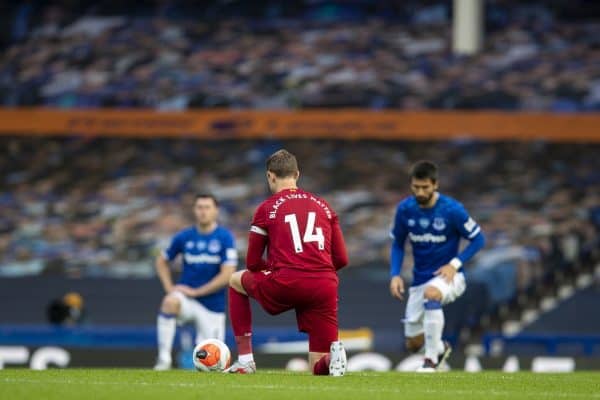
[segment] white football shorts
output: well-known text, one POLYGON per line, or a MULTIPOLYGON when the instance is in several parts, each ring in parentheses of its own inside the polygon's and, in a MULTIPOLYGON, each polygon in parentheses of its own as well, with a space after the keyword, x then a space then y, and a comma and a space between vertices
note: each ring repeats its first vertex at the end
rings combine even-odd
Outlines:
POLYGON ((208 309, 196 300, 187 296, 180 292, 175 291, 173 294, 180 300, 181 307, 177 321, 179 325, 189 322, 194 322, 196 330, 196 343, 209 338, 214 338, 225 341, 225 324, 226 320, 224 312, 215 312, 208 309))
POLYGON ((442 294, 442 305, 448 304, 454 301, 463 294, 466 288, 466 283, 464 273, 460 272, 455 274, 453 281, 450 283, 446 282, 442 277, 437 276, 422 284, 417 286, 410 286, 404 321, 405 337, 412 337, 420 335, 424 332, 423 322, 424 312, 424 294, 426 286, 433 286, 440 290, 442 294))

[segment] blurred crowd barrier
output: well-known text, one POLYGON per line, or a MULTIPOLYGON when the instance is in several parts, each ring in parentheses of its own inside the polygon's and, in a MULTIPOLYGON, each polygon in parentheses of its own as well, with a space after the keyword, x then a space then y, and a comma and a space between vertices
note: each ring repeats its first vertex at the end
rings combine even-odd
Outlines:
POLYGON ((536 139, 572 142, 599 142, 600 114, 510 113, 495 111, 373 111, 358 109, 324 110, 307 110, 299 112, 275 111, 247 111, 213 110, 178 112, 156 112, 149 110, 87 110, 71 111, 43 108, 19 109, 0 109, 0 134, 12 134, 19 133, 44 135, 82 134, 87 135, 146 137, 194 137, 211 139, 276 137, 281 138, 396 139, 416 140, 461 138, 491 140, 532 140, 536 139))

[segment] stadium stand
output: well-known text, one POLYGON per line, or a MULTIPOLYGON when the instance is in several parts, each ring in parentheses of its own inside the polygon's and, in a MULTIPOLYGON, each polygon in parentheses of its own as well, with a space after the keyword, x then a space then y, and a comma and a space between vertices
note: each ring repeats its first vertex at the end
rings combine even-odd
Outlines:
POLYGON ((239 2, 141 2, 134 8, 111 1, 82 3, 73 8, 69 2, 27 2, 14 8, 7 50, 0 60, 0 106, 107 107, 149 107, 161 110, 221 107, 238 108, 262 108, 359 107, 377 109, 482 109, 576 111, 600 110, 600 79, 597 72, 600 24, 591 17, 600 14, 599 6, 585 1, 585 13, 577 10, 577 1, 566 3, 492 1, 487 4, 485 49, 475 57, 457 57, 450 52, 450 2, 355 2, 327 4, 297 1, 282 7, 271 1, 259 2, 252 11, 239 2), (219 20, 210 19, 217 12, 219 20))
MULTIPOLYGON (((447 309, 446 337, 457 343, 483 343, 489 353, 494 341, 508 338, 485 333, 506 331, 507 322, 518 321, 525 333, 512 339, 515 350, 532 343, 550 353, 568 352, 574 336, 540 338, 540 331, 563 331, 554 316, 573 307, 591 308, 596 291, 577 286, 582 276, 590 276, 600 261, 600 146, 596 143, 528 141, 483 142, 460 138, 434 142, 313 139, 216 140, 77 137, 29 137, 21 131, 0 137, 0 282, 5 308, 21 289, 37 286, 45 296, 6 313, 8 322, 41 323, 47 301, 80 285, 93 323, 149 323, 156 311, 150 300, 159 289, 155 281, 115 319, 108 293, 94 292, 95 282, 115 282, 114 289, 134 283, 142 288, 155 276, 152 260, 173 233, 189 223, 189 205, 195 191, 211 191, 222 200, 222 221, 233 230, 243 253, 250 216, 266 192, 263 161, 269 153, 284 146, 298 155, 303 173, 300 185, 327 198, 342 217, 351 262, 340 290, 348 300, 339 309, 343 327, 375 326, 378 346, 400 346, 401 319, 361 309, 368 297, 370 307, 390 308, 387 286, 388 227, 396 202, 408 193, 406 170, 417 159, 429 158, 441 164, 441 190, 463 201, 487 234, 488 245, 468 267, 469 288, 462 298, 447 309), (561 298, 564 286, 580 289, 570 301, 531 324, 522 324, 526 313, 547 311, 548 299, 561 298)), ((352 107, 377 110, 481 110, 595 113, 600 109, 600 3, 586 0, 558 2, 495 0, 486 2, 486 45, 478 56, 456 56, 450 51, 451 11, 448 1, 367 1, 337 2, 305 1, 139 1, 135 7, 112 1, 21 1, 0 6, 0 107, 99 108, 180 111, 188 109, 296 109, 352 107)), ((576 342, 578 355, 598 352, 597 338, 576 342)), ((571 326, 576 334, 599 332, 597 321, 590 319, 587 327, 571 326)), ((278 323, 292 325, 292 319, 284 317, 278 323)), ((410 280, 410 268, 405 264, 404 275, 410 280)), ((153 331, 143 336, 150 342, 153 331)))
POLYGON ((387 280, 388 225, 396 202, 408 193, 405 172, 412 161, 419 158, 437 159, 442 168, 441 190, 462 199, 485 230, 489 244, 468 270, 473 291, 457 304, 457 324, 449 324, 449 329, 467 326, 466 337, 490 329, 501 332, 502 322, 533 306, 579 270, 589 270, 599 261, 598 184, 597 145, 526 143, 344 141, 329 140, 197 141, 184 139, 36 138, 2 137, 1 141, 0 223, 0 276, 55 275, 76 278, 99 277, 154 277, 153 257, 172 233, 189 222, 186 205, 195 191, 208 189, 222 199, 222 220, 234 230, 243 253, 250 214, 267 191, 263 181, 263 159, 275 149, 283 145, 298 154, 304 172, 301 185, 328 198, 340 215, 349 248, 351 267, 360 277, 381 282, 387 280))
POLYGON ((593 334, 597 333, 597 326, 593 319, 581 318, 581 315, 592 315, 595 313, 598 296, 598 292, 600 288, 600 279, 597 278, 595 284, 585 289, 578 291, 550 311, 544 314, 524 330, 524 333, 530 333, 535 334, 551 332, 564 335, 571 334, 593 334))

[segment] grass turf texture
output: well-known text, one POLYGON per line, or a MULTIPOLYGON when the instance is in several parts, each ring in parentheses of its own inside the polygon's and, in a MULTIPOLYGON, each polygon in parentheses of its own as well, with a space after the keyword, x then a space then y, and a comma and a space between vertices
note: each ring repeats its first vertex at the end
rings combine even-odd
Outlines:
POLYGON ((176 370, 164 372, 155 372, 150 370, 104 369, 75 369, 36 371, 24 369, 0 369, 0 398, 9 400, 28 399, 66 400, 75 399, 183 400, 188 399, 232 399, 256 400, 315 399, 367 399, 371 400, 399 398, 406 399, 464 399, 600 399, 600 373, 588 372, 579 372, 568 374, 535 374, 527 372, 508 374, 497 372, 486 372, 471 374, 463 372, 454 372, 435 374, 358 372, 337 378, 273 370, 261 371, 253 375, 232 375, 176 370))

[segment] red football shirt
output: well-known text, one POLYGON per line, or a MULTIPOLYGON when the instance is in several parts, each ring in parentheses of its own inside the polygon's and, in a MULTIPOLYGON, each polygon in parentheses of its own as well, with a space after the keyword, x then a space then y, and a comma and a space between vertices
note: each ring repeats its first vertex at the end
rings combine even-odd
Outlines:
POLYGON ((344 240, 339 224, 338 217, 326 201, 308 192, 298 189, 286 189, 273 195, 262 203, 256 210, 250 231, 247 259, 247 268, 252 271, 267 269, 278 269, 282 268, 314 273, 333 272, 345 266, 348 261, 344 240), (266 261, 262 257, 266 246, 267 252, 266 261))

